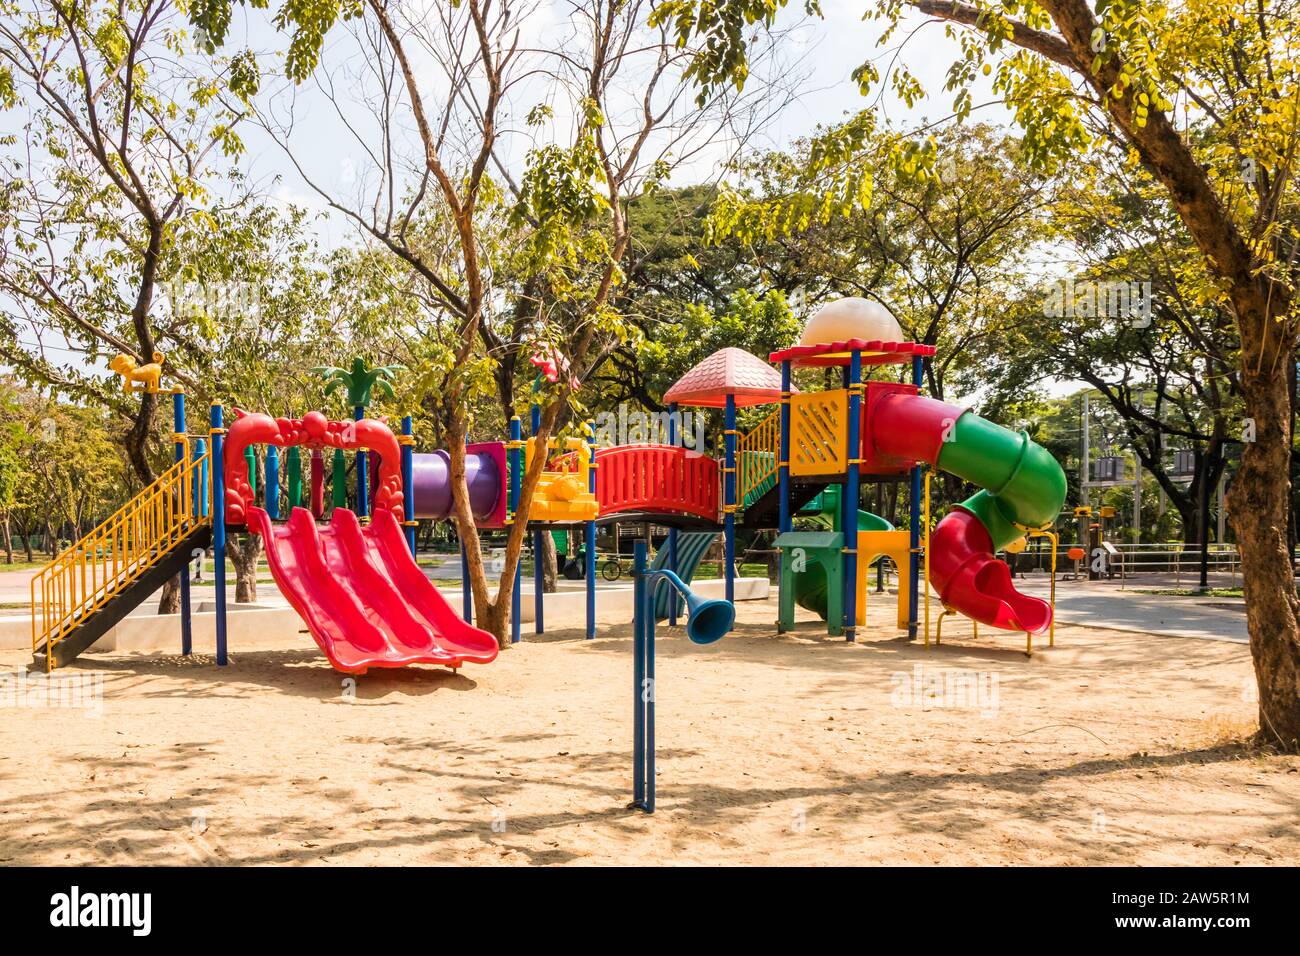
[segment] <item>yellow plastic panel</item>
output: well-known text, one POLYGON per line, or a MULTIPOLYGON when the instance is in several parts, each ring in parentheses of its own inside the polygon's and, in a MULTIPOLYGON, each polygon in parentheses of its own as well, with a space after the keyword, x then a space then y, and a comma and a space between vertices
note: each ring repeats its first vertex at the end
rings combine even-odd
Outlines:
POLYGON ((882 555, 891 558, 900 574, 897 601, 897 628, 906 629, 909 623, 910 599, 909 575, 910 541, 909 532, 901 530, 889 531, 859 531, 857 541, 857 586, 856 623, 860 626, 865 625, 866 604, 868 591, 868 573, 873 560, 882 555))
POLYGON ((848 392, 844 388, 830 391, 797 394, 791 397, 791 422, 790 467, 791 475, 802 476, 836 475, 846 472, 848 466, 847 443, 847 426, 848 392))

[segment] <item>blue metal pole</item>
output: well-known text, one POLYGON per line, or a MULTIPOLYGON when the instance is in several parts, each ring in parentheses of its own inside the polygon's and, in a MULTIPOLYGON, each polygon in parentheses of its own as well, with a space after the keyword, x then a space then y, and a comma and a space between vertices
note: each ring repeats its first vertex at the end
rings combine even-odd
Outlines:
POLYGON ((416 551, 416 523, 414 515, 413 458, 413 416, 407 415, 402 418, 401 431, 404 440, 401 447, 401 467, 403 490, 403 508, 404 528, 409 549, 414 558, 416 551))
POLYGON ((781 394, 779 451, 778 457, 779 505, 778 531, 782 533, 792 531, 792 521, 790 505, 790 478, 789 473, 791 414, 790 400, 791 394, 791 364, 789 360, 781 362, 781 394))
MULTIPOLYGON (((677 528, 669 528, 667 542, 667 557, 666 568, 677 573, 678 533, 677 528)), ((679 407, 677 403, 673 403, 669 405, 668 434, 668 444, 675 447, 678 443, 679 407)), ((669 588, 669 608, 668 625, 675 627, 677 623, 679 605, 676 589, 669 588)))
POLYGON ((727 602, 734 601, 735 585, 735 517, 736 495, 736 407, 734 395, 726 396, 724 435, 725 458, 724 479, 724 527, 726 568, 725 573, 725 594, 727 602))
POLYGON ((844 629, 847 642, 855 642, 857 582, 857 550, 858 532, 857 516, 860 491, 861 446, 860 429, 862 366, 860 349, 851 351, 850 363, 847 370, 849 396, 848 400, 847 449, 849 458, 848 475, 843 499, 844 513, 843 527, 845 544, 844 579, 844 629))
POLYGON ((195 516, 204 517, 208 514, 207 498, 208 462, 204 457, 207 449, 207 444, 204 438, 198 438, 194 442, 191 456, 191 460, 199 463, 195 470, 192 486, 192 509, 195 516))
POLYGON ((655 677, 655 636, 656 616, 654 607, 653 588, 647 584, 643 589, 642 605, 644 610, 643 642, 644 652, 642 695, 645 709, 644 726, 644 747, 646 755, 645 780, 646 778, 644 809, 648 815, 655 811, 656 790, 655 700, 657 689, 655 677))
POLYGON ((276 520, 280 519, 279 504, 279 454, 276 446, 268 445, 266 453, 265 469, 266 473, 265 498, 265 503, 267 514, 271 519, 276 520))
MULTIPOLYGON (((543 550, 545 531, 538 527, 533 533, 534 569, 534 599, 535 633, 539 635, 544 634, 544 583, 543 550)), ((534 402, 531 406, 531 430, 535 440, 541 426, 541 410, 534 402)), ((548 450, 541 447, 535 441, 535 454, 546 454, 548 450)))
POLYGON ((211 500, 215 598, 216 602, 216 664, 223 667, 228 663, 227 649, 226 592, 225 575, 226 539, 223 451, 225 429, 223 425, 223 409, 221 403, 212 403, 210 414, 211 462, 211 500))
MULTIPOLYGON (((512 444, 510 460, 510 495, 511 523, 517 520, 517 514, 520 498, 522 474, 522 451, 518 444, 521 440, 521 424, 518 416, 512 416, 510 424, 510 436, 512 444)), ((514 586, 512 596, 512 642, 518 643, 521 639, 521 564, 517 562, 514 579, 514 586)))
POLYGON ((645 605, 647 561, 647 546, 644 540, 637 540, 634 545, 634 618, 633 622, 634 652, 633 682, 634 696, 633 757, 633 804, 642 809, 646 809, 646 711, 644 703, 646 609, 645 605))
MULTIPOLYGON (((359 518, 364 518, 368 516, 368 481, 367 477, 368 451, 364 448, 358 450, 356 456, 357 504, 356 513, 359 518)), ((354 420, 358 422, 365 418, 365 407, 357 404, 354 408, 354 420)))
POLYGON ((462 617, 468 623, 473 623, 473 594, 469 578, 470 573, 467 552, 463 539, 460 543, 462 595, 462 617))
MULTIPOLYGON (((596 628, 596 524, 594 520, 588 520, 585 525, 585 569, 586 615, 586 639, 594 639, 596 628)), ((585 429, 589 446, 590 462, 588 485, 589 492, 595 495, 597 486, 596 441, 594 423, 589 420, 586 424, 585 429)))
MULTIPOLYGON (((911 469, 909 539, 909 553, 910 557, 909 582, 910 606, 908 628, 909 640, 915 640, 918 632, 918 600, 920 571, 921 503, 922 468, 919 463, 911 469)), ((916 355, 912 361, 913 384, 919 389, 923 382, 923 357, 916 355)))
MULTIPOLYGON (((182 655, 189 655, 192 651, 192 606, 188 562, 179 571, 179 584, 182 655)), ((178 390, 173 393, 174 432, 174 447, 175 461, 182 464, 186 458, 186 416, 184 392, 178 390)), ((191 488, 186 490, 184 479, 181 484, 181 501, 176 504, 190 512, 187 526, 192 527, 197 523, 198 507, 188 507, 197 496, 197 483, 194 478, 194 469, 188 471, 191 488)))

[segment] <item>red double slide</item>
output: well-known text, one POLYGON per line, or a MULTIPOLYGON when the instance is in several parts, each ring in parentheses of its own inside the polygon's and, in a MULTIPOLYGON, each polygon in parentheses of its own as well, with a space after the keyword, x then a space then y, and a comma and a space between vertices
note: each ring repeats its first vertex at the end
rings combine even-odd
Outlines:
POLYGON ((266 541, 268 563, 278 587, 307 624, 315 640, 337 671, 361 674, 371 667, 397 668, 420 662, 457 667, 466 662, 487 663, 495 659, 498 649, 494 636, 463 621, 416 564, 395 515, 387 509, 378 509, 364 531, 353 511, 335 508, 328 526, 318 526, 309 511, 295 507, 287 523, 275 526, 262 508, 249 507, 246 526, 266 541))

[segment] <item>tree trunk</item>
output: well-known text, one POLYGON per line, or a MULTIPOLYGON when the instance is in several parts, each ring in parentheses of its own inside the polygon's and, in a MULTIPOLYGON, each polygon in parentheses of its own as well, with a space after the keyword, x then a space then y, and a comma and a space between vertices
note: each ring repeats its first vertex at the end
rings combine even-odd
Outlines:
MULTIPOLYGON (((449 478, 452 488, 453 514, 458 532, 466 546, 470 579, 462 584, 472 588, 477 617, 476 625, 496 637, 499 648, 506 649, 510 642, 515 572, 527 533, 526 525, 531 502, 545 464, 545 455, 534 456, 531 468, 526 470, 521 483, 519 509, 509 531, 504 566, 499 578, 495 597, 490 599, 477 528, 469 509, 468 490, 465 480, 465 458, 466 424, 462 412, 440 409, 445 421, 449 460, 449 478)), ((542 445, 551 437, 562 402, 553 401, 542 410, 541 427, 536 437, 542 445)))
POLYGON ((6 555, 6 563, 12 565, 14 561, 12 542, 12 538, 9 515, 6 513, 0 523, 0 533, 3 537, 3 545, 6 555))
POLYGON ((1182 539, 1184 546, 1184 550, 1199 550, 1200 536, 1199 532, 1200 514, 1199 498, 1195 495, 1195 485, 1189 485, 1189 494, 1176 499, 1168 496, 1166 500, 1178 514, 1182 528, 1182 539))
POLYGON ((1248 414, 1253 420, 1255 441, 1245 443, 1240 468, 1229 494, 1228 516, 1237 538, 1241 559, 1251 652, 1255 662, 1261 740, 1290 749, 1300 748, 1300 609, 1287 541, 1291 413, 1285 361, 1273 367, 1271 357, 1288 354, 1295 348, 1294 335, 1270 317, 1239 315, 1242 334, 1241 383, 1248 414))
MULTIPOLYGON (((1230 494, 1229 513, 1240 549, 1251 647, 1259 689, 1260 739, 1289 748, 1300 747, 1300 624, 1291 554, 1287 551, 1291 406, 1288 381, 1289 357, 1295 349, 1295 333, 1289 326, 1293 292, 1284 284, 1272 282, 1251 244, 1260 237, 1244 235, 1224 205, 1219 190, 1170 117, 1157 109, 1148 114, 1140 84, 1121 83, 1122 61, 1116 55, 1098 59, 1093 48, 1099 24, 1087 0, 1042 0, 1041 5, 1061 32, 1059 36, 1020 24, 1008 34, 1010 42, 1057 62, 1091 86, 1110 118, 1115 136, 1133 149, 1165 189, 1212 274, 1221 279, 1230 299, 1240 339, 1241 392, 1254 427, 1253 441, 1246 441, 1240 469, 1230 494), (1126 90, 1116 99, 1110 90, 1126 90)), ((907 0, 925 14, 981 28, 986 12, 974 5, 943 0, 907 0)))
POLYGON ((33 548, 31 542, 31 524, 24 522, 18 524, 18 528, 27 564, 34 563, 34 557, 33 548))
POLYGON ((257 603, 257 572, 262 551, 262 541, 260 536, 252 534, 245 534, 233 537, 228 542, 228 553, 235 572, 236 586, 235 603, 257 603))
POLYGON ((181 611, 180 598, 180 585, 179 576, 174 576, 165 583, 161 591, 157 614, 177 614, 181 611))
POLYGON ((557 589, 557 553, 554 539, 551 533, 543 532, 542 539, 543 593, 555 593, 557 589))
POLYGON ((1296 485, 1294 466, 1295 459, 1293 442, 1297 418, 1297 394, 1300 384, 1297 380, 1298 370, 1295 355, 1293 351, 1288 358, 1287 367, 1287 375, 1290 409, 1289 418, 1292 440, 1291 467, 1288 472, 1291 478, 1291 492, 1287 496, 1288 518, 1287 529, 1288 555, 1295 555, 1297 543, 1297 521, 1294 491, 1296 485))

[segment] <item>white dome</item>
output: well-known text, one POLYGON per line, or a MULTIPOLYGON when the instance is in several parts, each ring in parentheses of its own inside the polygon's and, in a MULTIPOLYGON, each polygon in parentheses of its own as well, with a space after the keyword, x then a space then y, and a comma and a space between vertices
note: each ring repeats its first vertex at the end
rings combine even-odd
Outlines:
POLYGON ((826 304, 807 323, 799 344, 803 346, 834 343, 857 339, 866 341, 901 342, 904 338, 900 325, 890 312, 880 303, 860 297, 846 297, 826 304))

